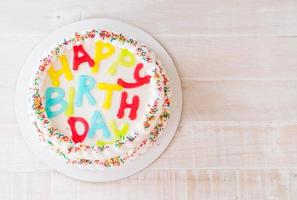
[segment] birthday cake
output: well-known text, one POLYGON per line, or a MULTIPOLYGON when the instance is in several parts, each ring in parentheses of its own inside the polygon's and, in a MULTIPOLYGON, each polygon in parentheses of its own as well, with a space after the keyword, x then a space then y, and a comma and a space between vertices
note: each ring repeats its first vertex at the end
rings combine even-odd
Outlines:
POLYGON ((101 168, 120 166, 144 153, 148 148, 156 143, 164 128, 169 117, 171 93, 167 76, 158 58, 145 45, 123 35, 105 30, 91 30, 73 34, 49 50, 40 62, 36 69, 29 92, 29 110, 36 136, 44 144, 59 157, 69 164, 85 168, 101 168))

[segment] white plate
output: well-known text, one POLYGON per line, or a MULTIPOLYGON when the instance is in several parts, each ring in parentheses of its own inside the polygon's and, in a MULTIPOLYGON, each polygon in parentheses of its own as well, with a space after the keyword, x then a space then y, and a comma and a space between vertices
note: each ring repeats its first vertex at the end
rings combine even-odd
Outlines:
POLYGON ((24 65, 18 79, 15 95, 15 106, 16 116, 20 130, 28 145, 31 151, 35 153, 37 157, 45 163, 51 168, 70 177, 84 181, 101 182, 116 180, 129 176, 149 166, 153 161, 157 159, 169 144, 175 133, 179 123, 182 105, 182 94, 180 80, 173 62, 171 58, 166 51, 152 36, 137 28, 127 24, 118 21, 107 19, 90 19, 71 24, 61 28, 52 33, 43 40, 33 51, 24 65), (117 168, 108 168, 105 170, 94 170, 80 169, 76 167, 68 165, 60 158, 49 150, 48 146, 40 143, 36 136, 28 114, 27 97, 27 93, 32 75, 44 53, 54 45, 61 42, 63 38, 67 38, 75 32, 93 29, 105 29, 123 34, 129 37, 135 38, 138 41, 142 42, 155 52, 160 59, 168 74, 173 94, 172 100, 171 115, 167 125, 159 139, 157 144, 150 148, 143 154, 137 158, 117 168))

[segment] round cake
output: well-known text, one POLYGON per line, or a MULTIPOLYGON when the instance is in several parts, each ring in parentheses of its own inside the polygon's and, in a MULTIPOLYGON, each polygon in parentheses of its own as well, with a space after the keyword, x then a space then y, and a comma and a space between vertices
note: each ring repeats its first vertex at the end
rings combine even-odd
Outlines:
POLYGON ((41 59, 40 64, 36 68, 29 94, 29 109, 36 135, 42 143, 47 144, 51 150, 68 163, 76 166, 93 169, 119 166, 141 155, 151 146, 155 144, 165 126, 169 117, 171 92, 167 75, 159 60, 145 45, 123 35, 106 30, 90 30, 79 33, 75 33, 67 38, 63 39, 61 43, 55 46, 41 59))

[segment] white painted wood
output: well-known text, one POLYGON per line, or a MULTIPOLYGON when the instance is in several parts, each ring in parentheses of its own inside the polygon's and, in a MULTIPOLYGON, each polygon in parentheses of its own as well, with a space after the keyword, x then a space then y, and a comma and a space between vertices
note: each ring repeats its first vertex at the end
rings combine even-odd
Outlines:
POLYGON ((296 179, 296 173, 280 170, 179 170, 146 170, 143 172, 125 179, 107 184, 80 182, 76 181, 54 172, 9 173, 5 174, 0 174, 1 180, 6 179, 0 183, 1 193, 1 199, 36 200, 42 199, 46 200, 51 199, 59 200, 86 199, 140 199, 217 199, 223 200, 232 199, 242 199, 246 200, 253 199, 257 200, 268 199, 288 199, 290 194, 294 192, 296 179), (286 180, 292 180, 291 183, 286 180))
POLYGON ((31 0, 23 1, 0 1, 0 109, 0 199, 108 199, 251 199, 255 200, 288 199, 295 200, 297 193, 297 108, 297 56, 297 2, 293 0, 252 0, 248 1, 230 0, 192 0, 178 1, 174 0, 102 1, 91 0, 87 1, 78 0, 48 1, 31 0), (184 93, 184 110, 180 127, 176 136, 166 152, 151 166, 142 172, 127 179, 106 184, 94 184, 75 181, 52 171, 35 159, 28 150, 17 129, 13 109, 13 91, 18 72, 32 49, 42 37, 61 26, 82 19, 96 17, 104 17, 122 20, 145 30, 156 37, 172 55, 181 75, 184 93))
POLYGON ((0 28, 1 35, 8 35, 7 30, 17 31, 18 30, 24 31, 24 35, 37 34, 45 34, 61 25, 86 18, 94 18, 103 17, 123 20, 146 30, 152 34, 163 35, 190 35, 213 36, 239 36, 254 35, 277 36, 281 35, 286 36, 296 35, 297 31, 297 23, 296 2, 293 0, 277 1, 265 0, 240 1, 228 0, 212 0, 208 1, 200 0, 186 0, 182 1, 170 0, 145 0, 135 1, 131 0, 89 1, 86 3, 82 0, 60 0, 46 1, 32 0, 28 1, 16 0, 10 1, 1 1, 0 5, 2 17, 0 21, 2 25, 0 28))

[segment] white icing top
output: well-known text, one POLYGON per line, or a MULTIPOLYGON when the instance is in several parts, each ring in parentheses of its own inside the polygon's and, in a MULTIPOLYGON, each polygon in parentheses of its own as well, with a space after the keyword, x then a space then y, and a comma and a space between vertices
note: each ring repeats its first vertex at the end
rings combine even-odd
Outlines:
MULTIPOLYGON (((64 43, 55 48, 47 58, 42 60, 39 69, 34 77, 29 99, 30 107, 33 105, 32 119, 41 140, 49 144, 52 149, 66 159, 69 163, 82 165, 84 166, 88 164, 108 167, 116 165, 136 156, 140 153, 144 152, 147 147, 154 143, 166 123, 169 111, 170 95, 167 78, 162 67, 146 47, 132 39, 128 39, 120 34, 116 34, 112 32, 92 30, 88 32, 74 35, 70 40, 65 40, 64 43), (101 60, 99 69, 97 73, 93 73, 88 62, 82 62, 79 66, 77 71, 73 69, 74 63, 74 57, 80 57, 85 55, 81 52, 75 53, 73 46, 82 45, 86 53, 95 61, 96 45, 98 41, 105 43, 110 43, 115 49, 114 53, 109 57, 101 60), (127 88, 123 87, 120 91, 112 91, 111 107, 108 109, 103 106, 107 98, 107 94, 106 90, 98 89, 98 83, 105 83, 118 85, 118 80, 121 79, 129 83, 133 83, 137 82, 134 76, 136 65, 140 63, 144 64, 139 73, 140 77, 150 76, 150 82, 134 88, 127 88), (90 131, 82 141, 76 143, 72 140, 74 134, 68 121, 70 117, 80 117, 86 120, 89 126, 89 132, 92 127, 95 131, 94 137, 90 137, 90 131), (96 81, 96 86, 89 89, 90 94, 95 100, 95 104, 91 105, 86 95, 83 95, 82 106, 77 106, 80 81, 81 76, 85 76, 96 81), (62 55, 66 56, 72 75, 72 79, 68 80, 64 74, 59 76, 59 86, 53 84, 53 80, 49 75, 48 71, 51 65, 55 71, 62 69, 61 61, 57 58, 62 55), (118 115, 123 91, 127 93, 127 103, 131 103, 134 96, 139 96, 139 105, 137 111, 137 116, 134 120, 129 117, 130 108, 124 109, 124 115, 121 119, 118 115), (135 56, 135 62, 132 67, 118 66, 115 74, 109 73, 109 69, 118 59, 123 49, 127 49, 129 53, 135 56), (95 112, 100 112, 105 125, 110 133, 108 137, 103 134, 103 129, 96 127, 92 121, 95 112), (61 101, 66 101, 67 107, 73 105, 73 113, 66 115, 66 108, 61 112, 55 116, 49 117, 49 113, 43 110, 49 109, 52 112, 58 111, 62 109, 61 101), (60 89, 64 92, 64 98, 54 105, 47 103, 58 98, 60 94, 53 92, 49 97, 45 95, 49 88, 60 89), (117 137, 112 125, 112 121, 120 131, 124 126, 128 125, 128 129, 123 136, 117 137), (70 92, 70 88, 75 88, 73 104, 69 98, 70 92)), ((80 135, 86 130, 82 123, 76 123, 74 127, 80 135)), ((103 48, 102 54, 109 50, 103 48)), ((97 120, 98 123, 103 123, 97 120)))

